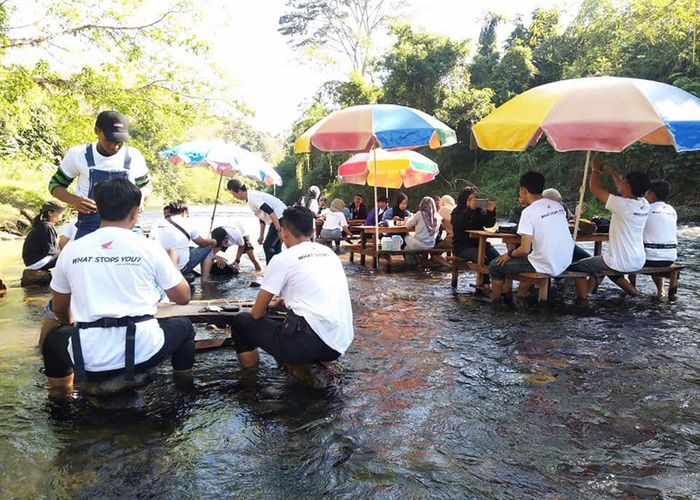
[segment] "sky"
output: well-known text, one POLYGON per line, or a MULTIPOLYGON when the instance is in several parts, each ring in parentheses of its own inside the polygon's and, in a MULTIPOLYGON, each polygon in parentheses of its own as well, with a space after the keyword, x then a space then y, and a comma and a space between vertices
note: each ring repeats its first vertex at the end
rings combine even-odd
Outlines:
MULTIPOLYGON (((343 78, 347 70, 337 66, 322 65, 295 51, 277 30, 279 17, 284 13, 285 0, 200 0, 197 4, 204 12, 205 23, 192 28, 209 43, 211 48, 210 59, 233 78, 232 94, 237 95, 255 114, 247 119, 257 129, 276 135, 285 135, 294 121, 300 116, 303 107, 325 81, 343 78)), ((563 23, 568 22, 575 14, 582 0, 407 0, 408 5, 404 13, 407 21, 413 26, 459 39, 477 40, 483 19, 488 11, 503 15, 510 22, 521 14, 526 21, 534 8, 558 6, 563 15, 563 23)), ((68 71, 77 71, 86 58, 72 55, 60 61, 50 61, 68 71)), ((510 31, 507 21, 499 33, 499 42, 504 41, 510 31)), ((30 6, 33 2, 26 0, 20 7, 28 10, 23 13, 31 18, 30 6)), ((379 40, 379 46, 390 44, 390 39, 379 40)), ((17 55, 24 60, 28 60, 26 55, 17 55)))

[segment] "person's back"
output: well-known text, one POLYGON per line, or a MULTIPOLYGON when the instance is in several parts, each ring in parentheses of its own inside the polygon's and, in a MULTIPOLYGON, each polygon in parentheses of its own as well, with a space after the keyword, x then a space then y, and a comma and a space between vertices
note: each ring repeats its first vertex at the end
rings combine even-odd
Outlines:
POLYGON ((644 249, 643 236, 644 229, 649 213, 649 203, 643 198, 626 198, 610 194, 605 208, 612 212, 609 233, 609 243, 607 251, 604 255, 604 261, 612 269, 622 272, 634 272, 643 267, 646 258, 644 249))
POLYGON ((665 181, 654 181, 644 197, 650 202, 649 215, 644 228, 643 239, 646 257, 646 266, 650 263, 673 263, 677 258, 677 237, 676 233, 677 217, 675 209, 665 201, 669 194, 670 186, 665 181))
MULTIPOLYGON (((166 290, 174 286, 183 278, 171 267, 159 266, 155 264, 167 257, 157 244, 127 229, 110 227, 105 227, 76 240, 66 247, 62 253, 52 281, 52 288, 58 291, 71 290, 71 310, 75 321, 89 323, 102 318, 116 318, 130 316, 154 315, 161 295, 155 284, 166 290)), ((81 343, 85 356, 85 367, 87 371, 102 371, 124 368, 124 328, 89 328, 81 331, 81 343)), ((136 340, 137 364, 153 356, 163 346, 163 335, 156 319, 136 324, 136 340)))
POLYGON ((544 273, 555 276, 564 271, 571 263, 574 244, 569 229, 565 209, 561 204, 545 198, 541 198, 523 209, 518 228, 518 233, 532 236, 532 252, 528 255, 528 259, 537 272, 544 273))
POLYGON ((191 227, 189 221, 180 215, 172 215, 169 219, 165 219, 157 223, 152 229, 149 238, 158 242, 166 250, 174 250, 178 256, 178 264, 181 269, 187 265, 189 259, 190 245, 192 239, 196 238, 200 235, 197 230, 191 227))
POLYGON ((39 220, 33 224, 31 229, 24 241, 22 251, 22 257, 24 264, 28 267, 32 266, 39 261, 49 255, 54 255, 58 253, 57 234, 54 225, 46 220, 39 220))

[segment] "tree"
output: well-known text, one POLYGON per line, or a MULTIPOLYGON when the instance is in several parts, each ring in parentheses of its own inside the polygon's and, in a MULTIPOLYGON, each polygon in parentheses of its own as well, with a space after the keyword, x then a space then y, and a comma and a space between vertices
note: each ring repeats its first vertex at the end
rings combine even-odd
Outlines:
POLYGON ((537 73, 537 69, 533 63, 532 58, 532 50, 526 46, 516 45, 505 52, 499 63, 493 71, 492 81, 492 86, 496 91, 497 98, 496 103, 500 104, 531 87, 534 78, 537 73))
POLYGON ((486 17, 479 38, 477 51, 470 67, 471 81, 474 86, 480 88, 487 87, 491 79, 492 73, 499 61, 500 57, 497 45, 497 38, 496 31, 499 23, 504 19, 499 15, 490 12, 486 17))
POLYGON ((286 0, 287 12, 279 18, 279 32, 288 37, 293 46, 298 49, 323 49, 340 54, 350 63, 352 70, 364 77, 368 70, 373 47, 372 38, 389 25, 401 2, 386 0, 286 0))
POLYGON ((425 32, 417 32, 405 24, 394 25, 391 31, 396 38, 396 42, 378 65, 384 77, 384 94, 382 101, 410 106, 431 114, 438 108, 444 96, 445 83, 456 67, 465 66, 468 50, 465 42, 453 41, 447 37, 425 32))

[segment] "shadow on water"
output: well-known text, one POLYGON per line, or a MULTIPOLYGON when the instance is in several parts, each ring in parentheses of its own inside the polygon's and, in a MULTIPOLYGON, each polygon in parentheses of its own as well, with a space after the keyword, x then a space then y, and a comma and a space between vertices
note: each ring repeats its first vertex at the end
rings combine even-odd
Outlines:
MULTIPOLYGON (((193 380, 174 382, 167 366, 154 371, 152 383, 130 398, 101 402, 81 397, 63 404, 47 401, 39 356, 33 349, 46 291, 25 292, 15 288, 0 304, 2 315, 0 342, 0 490, 12 497, 100 496, 173 497, 233 496, 238 497, 434 497, 562 498, 566 497, 689 498, 700 496, 700 335, 698 306, 700 229, 681 229, 682 261, 691 264, 682 276, 678 302, 670 304, 623 297, 612 285, 604 284, 589 306, 573 305, 573 290, 557 290, 559 299, 542 309, 520 304, 515 310, 495 312, 469 294, 470 275, 462 275, 457 294, 450 289, 448 274, 404 272, 384 275, 346 263, 354 306, 356 335, 335 385, 317 390, 282 371, 265 355, 257 379, 239 371, 233 350, 199 353, 193 380)), ((253 298, 258 290, 247 285, 258 278, 245 273, 232 280, 197 289, 197 298, 253 298)), ((639 278, 640 288, 650 293, 654 286, 648 278, 639 278)))

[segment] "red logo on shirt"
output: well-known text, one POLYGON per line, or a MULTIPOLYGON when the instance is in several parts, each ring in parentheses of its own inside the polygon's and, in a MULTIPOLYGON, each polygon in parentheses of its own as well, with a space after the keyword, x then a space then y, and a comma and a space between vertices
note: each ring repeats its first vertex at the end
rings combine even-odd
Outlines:
POLYGON ((108 250, 113 248, 111 247, 114 241, 108 241, 110 242, 103 243, 101 246, 102 249, 106 249, 108 250))

